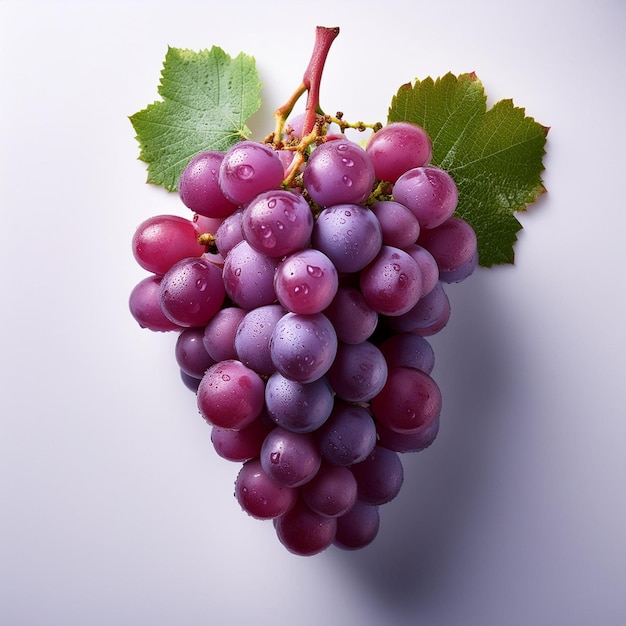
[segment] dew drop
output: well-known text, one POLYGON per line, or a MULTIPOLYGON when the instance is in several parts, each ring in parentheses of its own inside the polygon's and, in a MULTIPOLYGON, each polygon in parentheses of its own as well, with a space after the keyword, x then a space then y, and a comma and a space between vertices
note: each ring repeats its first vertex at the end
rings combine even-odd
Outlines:
POLYGON ((200 303, 191 303, 189 307, 189 309, 190 313, 195 315, 196 314, 200 311, 200 303))
POLYGON ((401 272, 398 279, 400 284, 404 286, 405 285, 408 283, 408 278, 406 274, 402 273, 401 272))
POLYGON ((401 269, 400 265, 396 263, 392 264, 392 267, 395 272, 399 272, 401 269))
POLYGON ((202 292, 206 290, 207 286, 207 280, 203 278, 198 278, 195 283, 198 290, 202 292))
POLYGON ((313 277, 318 278, 319 278, 323 275, 323 271, 320 267, 309 265, 307 265, 306 269, 308 274, 313 277))
POLYGON ((346 215, 344 216, 351 217, 351 211, 349 210, 345 210, 344 214, 346 215))
POLYGON ((288 221, 293 222, 297 219, 297 215, 296 212, 292 206, 286 206, 283 211, 285 216, 288 221))
POLYGON ((271 198, 268 202, 268 208, 272 209, 276 207, 277 202, 275 198, 271 198))
POLYGON ((223 373, 221 377, 223 381, 227 382, 230 381, 230 375, 223 373))
POLYGON ((237 166, 235 176, 241 180, 247 180, 254 176, 255 172, 253 166, 246 164, 242 164, 242 165, 237 166))
POLYGON ((349 148, 348 144, 343 143, 339 143, 337 146, 337 151, 344 152, 348 150, 349 148))
POLYGON ((347 167, 353 167, 354 165, 354 161, 348 158, 344 157, 342 160, 343 164, 347 167))
POLYGON ((273 464, 278 464, 280 461, 280 456, 281 456, 280 452, 273 452, 271 453, 270 454, 270 462, 273 464))
POLYGON ((240 276, 242 271, 239 267, 234 270, 234 272, 235 276, 239 277, 240 276))

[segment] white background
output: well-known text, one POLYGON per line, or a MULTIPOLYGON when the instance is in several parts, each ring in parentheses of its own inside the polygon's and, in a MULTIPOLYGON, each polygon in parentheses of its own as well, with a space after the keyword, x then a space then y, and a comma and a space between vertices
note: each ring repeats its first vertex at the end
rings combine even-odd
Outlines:
POLYGON ((624 286, 626 213, 624 188, 626 7, 622 0, 564 1, 311 1, 33 2, 0 0, 0 625, 5 626, 157 626, 227 624, 490 626, 624 626, 626 622, 626 463, 624 286), (471 279, 448 290, 454 308, 450 325, 432 341, 438 355, 435 376, 445 396, 441 433, 434 447, 405 460, 406 484, 397 499, 383 508, 380 536, 370 548, 354 553, 331 549, 311 559, 292 556, 278 543, 271 525, 246 517, 231 495, 238 466, 216 456, 192 394, 180 382, 173 354, 174 337, 140 330, 126 309, 129 291, 145 274, 133 261, 129 242, 137 224, 153 214, 186 212, 176 197, 148 185, 128 116, 155 100, 161 64, 168 45, 196 50, 218 44, 231 55, 244 51, 255 56, 263 84, 264 110, 251 121, 258 139, 272 129, 271 112, 296 88, 310 56, 315 24, 342 27, 328 60, 321 98, 326 110, 344 110, 347 119, 384 120, 392 94, 412 78, 476 71, 492 102, 507 97, 550 130, 544 179, 549 192, 520 219, 525 227, 516 246, 516 265, 477 272, 471 279))

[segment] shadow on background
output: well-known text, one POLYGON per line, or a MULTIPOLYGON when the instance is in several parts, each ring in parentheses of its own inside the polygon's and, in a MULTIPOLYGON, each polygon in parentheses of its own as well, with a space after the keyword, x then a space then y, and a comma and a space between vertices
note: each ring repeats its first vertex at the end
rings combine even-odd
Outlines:
POLYGON ((486 450, 498 445, 498 437, 502 427, 506 427, 507 383, 517 373, 515 363, 519 356, 512 352, 510 341, 517 342, 497 302, 493 272, 511 269, 479 271, 463 283, 447 288, 452 304, 452 317, 448 327, 431 340, 437 358, 433 376, 442 389, 444 404, 438 438, 430 448, 420 453, 402 456, 405 472, 405 482, 398 498, 380 508, 381 528, 378 538, 364 550, 353 552, 334 551, 334 558, 350 571, 351 576, 367 588, 364 592, 377 597, 378 601, 400 612, 423 605, 431 605, 446 595, 449 602, 451 576, 467 568, 459 553, 477 507, 483 478, 492 470, 486 450))

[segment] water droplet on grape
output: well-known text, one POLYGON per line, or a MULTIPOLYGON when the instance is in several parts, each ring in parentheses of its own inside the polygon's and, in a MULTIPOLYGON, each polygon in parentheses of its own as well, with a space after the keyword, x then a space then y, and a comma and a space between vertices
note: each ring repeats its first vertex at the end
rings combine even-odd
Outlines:
POLYGON ((306 269, 308 274, 313 277, 318 278, 319 278, 323 275, 323 271, 320 267, 309 265, 307 265, 306 269))
POLYGON ((273 464, 278 464, 280 461, 280 452, 273 452, 271 453, 270 454, 270 462, 273 464))
POLYGON ((342 177, 342 181, 346 186, 351 187, 353 183, 352 179, 349 176, 345 175, 342 177))
POLYGON ((255 171, 253 167, 247 164, 241 164, 236 169, 235 176, 241 180, 247 180, 254 176, 255 171))
POLYGON ((345 210, 344 214, 348 217, 352 216, 351 215, 351 211, 349 210, 345 210))
POLYGON ((268 208, 272 209, 275 208, 275 207, 277 203, 276 199, 272 198, 268 201, 268 208))
POLYGON ((294 287, 293 291, 294 295, 298 296, 303 295, 308 295, 309 291, 309 287, 307 284, 304 284, 294 287))
POLYGON ((354 165, 354 161, 348 158, 343 157, 342 160, 343 164, 347 167, 353 167, 354 165))
POLYGON ((276 225, 277 229, 279 230, 283 230, 284 228, 284 224, 282 222, 278 221, 277 220, 276 225))
POLYGON ((347 144, 343 143, 339 143, 337 146, 337 151, 339 151, 343 152, 348 150, 349 148, 349 146, 347 144))
POLYGON ((203 278, 198 278, 196 281, 196 288, 200 291, 202 292, 206 290, 207 286, 207 280, 203 278))
POLYGON ((221 377, 223 381, 227 382, 230 381, 230 376, 228 374, 224 373, 223 373, 221 377))
POLYGON ((190 313, 195 315, 196 314, 200 311, 200 303, 191 303, 189 307, 189 309, 190 313))
POLYGON ((408 283, 408 278, 406 274, 402 273, 401 273, 398 280, 399 280, 399 283, 404 286, 405 285, 408 283))
POLYGON ((297 219, 297 215, 296 212, 292 206, 286 206, 283 211, 285 216, 288 221, 293 222, 297 219))
POLYGON ((392 264, 392 267, 395 272, 399 272, 401 269, 400 265, 396 263, 392 264))
POLYGON ((239 267, 234 270, 234 274, 238 277, 240 276, 242 271, 239 267))

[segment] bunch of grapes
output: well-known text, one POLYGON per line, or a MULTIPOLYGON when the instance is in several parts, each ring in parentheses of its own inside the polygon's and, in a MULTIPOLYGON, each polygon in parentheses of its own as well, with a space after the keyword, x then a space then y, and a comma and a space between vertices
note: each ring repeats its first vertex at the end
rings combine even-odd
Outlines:
POLYGON ((333 544, 344 549, 359 549, 371 543, 379 530, 379 507, 397 497, 403 481, 401 454, 423 450, 432 443, 438 432, 442 400, 440 390, 432 376, 435 355, 427 338, 441 330, 450 318, 450 304, 443 286, 467 278, 477 265, 477 242, 472 226, 455 215, 459 193, 453 179, 443 170, 430 164, 433 146, 424 128, 400 121, 375 130, 364 148, 341 133, 322 132, 304 148, 296 121, 287 127, 281 145, 243 140, 224 152, 206 151, 193 158, 182 173, 178 187, 181 200, 195 215, 189 219, 167 214, 149 219, 139 226, 132 241, 137 262, 150 273, 130 294, 130 310, 140 326, 156 331, 177 331, 175 355, 184 383, 197 394, 198 411, 211 427, 211 439, 218 456, 242 464, 233 491, 242 509, 254 518, 273 521, 279 541, 292 553, 312 556, 333 544))

